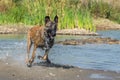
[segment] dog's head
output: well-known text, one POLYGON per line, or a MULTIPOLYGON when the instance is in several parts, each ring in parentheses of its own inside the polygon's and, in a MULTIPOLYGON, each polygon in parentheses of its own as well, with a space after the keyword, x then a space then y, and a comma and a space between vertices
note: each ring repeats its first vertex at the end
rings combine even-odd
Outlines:
POLYGON ((45 29, 47 33, 47 35, 50 39, 54 39, 54 38, 56 35, 57 28, 58 22, 58 17, 57 14, 54 18, 54 21, 51 21, 49 16, 46 16, 45 19, 45 29))

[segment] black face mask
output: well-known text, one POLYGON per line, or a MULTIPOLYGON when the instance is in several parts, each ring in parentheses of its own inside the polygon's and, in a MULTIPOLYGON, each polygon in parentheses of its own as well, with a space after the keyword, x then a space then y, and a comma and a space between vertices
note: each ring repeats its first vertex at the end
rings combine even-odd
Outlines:
POLYGON ((47 34, 46 32, 48 38, 53 39, 56 35, 56 31, 51 29, 46 30, 47 34))

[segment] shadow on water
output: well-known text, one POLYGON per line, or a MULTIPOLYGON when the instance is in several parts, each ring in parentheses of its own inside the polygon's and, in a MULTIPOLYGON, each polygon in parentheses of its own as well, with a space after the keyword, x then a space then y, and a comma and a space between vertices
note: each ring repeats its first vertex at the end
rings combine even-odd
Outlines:
POLYGON ((66 65, 59 64, 51 63, 44 62, 40 62, 38 63, 34 63, 33 66, 40 66, 47 67, 60 68, 67 69, 74 68, 74 66, 66 65))

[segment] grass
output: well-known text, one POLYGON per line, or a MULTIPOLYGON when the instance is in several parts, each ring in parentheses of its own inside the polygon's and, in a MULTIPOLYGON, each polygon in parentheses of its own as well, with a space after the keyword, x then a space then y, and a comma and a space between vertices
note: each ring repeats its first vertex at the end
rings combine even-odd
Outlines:
POLYGON ((99 1, 93 0, 85 0, 88 3, 84 3, 82 2, 83 0, 1 0, 0 3, 1 6, 6 7, 4 10, 4 8, 0 9, 0 24, 10 24, 23 23, 27 25, 31 25, 42 24, 43 26, 44 22, 44 18, 47 14, 48 15, 53 19, 55 15, 58 15, 59 17, 59 24, 58 29, 70 29, 77 28, 81 29, 82 28, 92 31, 96 31, 96 29, 94 25, 92 20, 93 16, 102 17, 110 19, 119 23, 120 23, 120 8, 116 7, 114 7, 111 5, 107 3, 100 0, 99 1), (7 2, 4 2, 5 1, 7 2))

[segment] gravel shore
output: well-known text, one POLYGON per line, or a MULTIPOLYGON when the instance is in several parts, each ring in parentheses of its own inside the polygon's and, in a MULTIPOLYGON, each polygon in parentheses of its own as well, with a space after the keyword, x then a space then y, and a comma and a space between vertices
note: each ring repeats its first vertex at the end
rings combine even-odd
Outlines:
POLYGON ((83 69, 67 65, 53 64, 55 63, 49 64, 48 64, 44 62, 38 63, 34 63, 32 67, 30 68, 29 68, 24 64, 20 62, 7 58, 8 59, 0 60, 0 80, 120 80, 120 73, 109 71, 97 70, 83 69))

